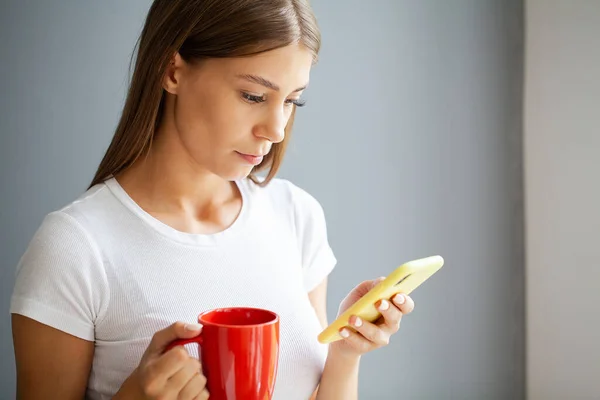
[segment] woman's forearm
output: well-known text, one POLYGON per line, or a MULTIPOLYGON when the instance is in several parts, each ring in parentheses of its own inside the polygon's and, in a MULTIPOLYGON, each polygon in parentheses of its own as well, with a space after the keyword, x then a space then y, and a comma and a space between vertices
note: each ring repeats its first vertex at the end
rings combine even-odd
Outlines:
POLYGON ((360 360, 360 356, 356 355, 345 355, 335 350, 335 347, 330 346, 317 394, 317 400, 351 400, 358 399, 358 377, 360 360))

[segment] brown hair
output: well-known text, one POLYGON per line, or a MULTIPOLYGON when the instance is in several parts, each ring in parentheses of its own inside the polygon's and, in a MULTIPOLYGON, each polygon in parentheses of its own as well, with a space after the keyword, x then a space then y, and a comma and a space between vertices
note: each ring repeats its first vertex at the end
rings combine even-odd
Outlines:
MULTIPOLYGON (((317 23, 307 0, 155 0, 149 10, 143 30, 137 42, 138 50, 134 69, 124 107, 113 138, 90 185, 93 186, 123 171, 149 150, 162 113, 164 98, 162 79, 173 56, 177 51, 187 62, 204 59, 249 56, 300 42, 314 54, 315 63, 320 49, 320 34, 317 23)), ((258 183, 254 173, 270 168, 265 180, 260 185, 266 185, 275 175, 280 166, 290 135, 295 113, 295 106, 285 130, 285 137, 282 142, 273 144, 271 151, 260 164, 253 169, 250 178, 258 183)))

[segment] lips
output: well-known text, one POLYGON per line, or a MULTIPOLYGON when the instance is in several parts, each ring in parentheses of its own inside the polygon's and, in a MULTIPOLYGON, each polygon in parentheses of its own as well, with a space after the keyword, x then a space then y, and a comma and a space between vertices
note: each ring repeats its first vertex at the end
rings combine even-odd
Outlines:
POLYGON ((264 155, 254 155, 241 153, 239 152, 235 152, 244 160, 248 163, 252 165, 257 165, 261 163, 264 158, 264 155))

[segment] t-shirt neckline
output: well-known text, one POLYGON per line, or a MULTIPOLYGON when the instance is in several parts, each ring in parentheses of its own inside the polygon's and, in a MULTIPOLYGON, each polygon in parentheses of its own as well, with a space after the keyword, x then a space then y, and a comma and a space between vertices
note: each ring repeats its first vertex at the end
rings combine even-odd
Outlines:
POLYGON ((197 234, 180 231, 161 221, 147 212, 134 201, 114 177, 112 177, 103 182, 120 202, 153 229, 162 235, 168 238, 183 244, 207 246, 215 246, 237 235, 242 229, 248 217, 248 213, 250 197, 248 194, 246 186, 242 180, 238 180, 234 181, 241 194, 242 200, 242 204, 240 212, 234 222, 227 228, 220 232, 208 234, 197 234))

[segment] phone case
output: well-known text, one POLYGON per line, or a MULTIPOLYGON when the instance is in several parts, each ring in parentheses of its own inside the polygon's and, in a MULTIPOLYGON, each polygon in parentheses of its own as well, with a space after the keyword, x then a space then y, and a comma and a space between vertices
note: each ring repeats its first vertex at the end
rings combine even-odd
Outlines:
POLYGON ((342 339, 339 331, 344 327, 349 326, 348 321, 351 315, 356 315, 366 321, 372 322, 377 320, 382 314, 376 309, 375 304, 382 299, 390 300, 397 293, 409 294, 443 266, 445 260, 440 256, 437 255, 411 261, 403 264, 397 268, 381 282, 373 288, 343 313, 338 318, 319 334, 318 341, 323 344, 330 343, 342 339))

